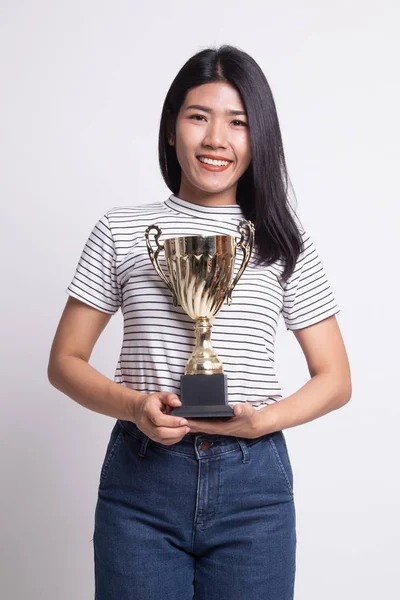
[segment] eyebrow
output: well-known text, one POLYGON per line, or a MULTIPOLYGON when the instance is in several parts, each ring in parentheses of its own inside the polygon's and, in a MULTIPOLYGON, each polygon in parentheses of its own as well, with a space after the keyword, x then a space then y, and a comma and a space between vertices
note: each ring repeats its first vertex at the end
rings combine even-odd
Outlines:
MULTIPOLYGON (((212 113, 213 112, 210 108, 200 105, 190 105, 184 110, 194 109, 201 110, 208 113, 212 113)), ((247 112, 240 110, 226 110, 225 113, 229 115, 243 115, 247 116, 247 112)))

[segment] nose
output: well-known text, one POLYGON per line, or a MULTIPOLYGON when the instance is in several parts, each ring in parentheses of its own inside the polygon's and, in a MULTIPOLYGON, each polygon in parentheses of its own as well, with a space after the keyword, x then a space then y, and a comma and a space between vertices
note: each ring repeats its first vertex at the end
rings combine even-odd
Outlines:
POLYGON ((226 125, 221 121, 217 119, 209 122, 205 136, 203 142, 204 146, 209 146, 213 148, 227 148, 227 138, 226 125))

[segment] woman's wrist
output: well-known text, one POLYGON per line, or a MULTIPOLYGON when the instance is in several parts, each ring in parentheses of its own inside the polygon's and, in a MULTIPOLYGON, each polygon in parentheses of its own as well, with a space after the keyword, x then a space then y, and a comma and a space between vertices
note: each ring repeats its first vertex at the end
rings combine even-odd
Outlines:
POLYGON ((277 431, 279 427, 278 424, 276 411, 271 410, 273 405, 268 405, 256 411, 256 425, 258 432, 258 437, 277 431))
POLYGON ((130 421, 136 424, 137 416, 137 412, 138 408, 143 400, 147 395, 146 393, 122 386, 122 405, 124 406, 125 416, 124 420, 130 421))

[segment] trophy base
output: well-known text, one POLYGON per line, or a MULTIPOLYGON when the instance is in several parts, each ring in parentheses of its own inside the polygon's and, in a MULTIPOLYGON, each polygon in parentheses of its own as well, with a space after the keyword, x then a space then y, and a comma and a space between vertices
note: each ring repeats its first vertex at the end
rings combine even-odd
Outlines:
POLYGON ((174 416, 193 418, 230 418, 234 416, 233 408, 227 404, 227 378, 226 374, 217 374, 215 375, 183 375, 181 379, 181 398, 182 406, 174 408, 170 414, 174 416))

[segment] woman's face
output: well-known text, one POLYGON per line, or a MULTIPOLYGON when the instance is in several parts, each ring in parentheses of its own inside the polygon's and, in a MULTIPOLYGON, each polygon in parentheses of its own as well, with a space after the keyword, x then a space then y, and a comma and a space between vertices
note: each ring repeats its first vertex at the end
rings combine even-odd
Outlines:
POLYGON ((251 161, 250 138, 247 118, 241 98, 237 90, 230 83, 216 82, 198 86, 189 90, 177 116, 175 132, 170 143, 175 146, 177 158, 182 170, 181 184, 179 194, 182 198, 199 200, 211 196, 219 203, 232 204, 236 203, 236 190, 238 180, 248 167, 251 161), (202 163, 199 157, 208 161, 214 158, 219 160, 224 159, 229 161, 228 165, 217 166, 202 163))

